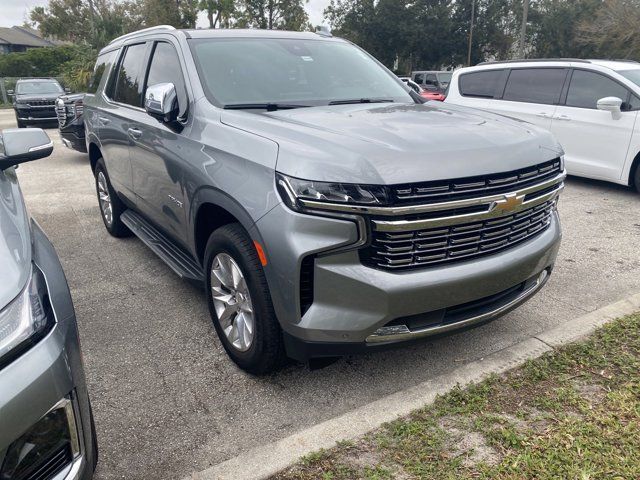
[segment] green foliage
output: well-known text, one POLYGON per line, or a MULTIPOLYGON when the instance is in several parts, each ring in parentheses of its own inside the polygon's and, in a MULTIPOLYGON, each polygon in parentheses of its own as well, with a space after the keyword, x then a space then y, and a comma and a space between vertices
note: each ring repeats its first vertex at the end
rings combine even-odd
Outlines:
POLYGON ((20 52, 12 53, 0 56, 0 77, 47 76, 57 76, 63 74, 62 65, 76 58, 83 48, 72 45, 56 47, 30 49, 25 52, 20 52))
POLYGON ((238 0, 236 12, 237 12, 237 26, 245 28, 275 29, 300 31, 309 28, 307 14, 304 8, 304 4, 308 0, 238 0))

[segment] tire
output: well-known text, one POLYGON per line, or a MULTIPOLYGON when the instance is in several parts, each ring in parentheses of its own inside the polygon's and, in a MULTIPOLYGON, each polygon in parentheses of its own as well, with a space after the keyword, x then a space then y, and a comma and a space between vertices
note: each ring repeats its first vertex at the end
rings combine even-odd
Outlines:
POLYGON ((113 236, 118 238, 131 236, 132 233, 120 219, 121 214, 126 210, 126 207, 112 187, 109 179, 103 159, 99 158, 96 164, 95 173, 95 178, 96 190, 102 219, 106 229, 113 236))
MULTIPOLYGON (((254 245, 246 231, 237 222, 221 227, 213 232, 208 240, 205 252, 206 291, 211 318, 220 340, 231 359, 242 369, 253 374, 264 374, 276 370, 282 366, 286 359, 281 328, 275 314, 263 269, 254 245), (237 290, 225 287, 220 278, 225 277, 229 280, 229 276, 223 273, 230 270, 229 266, 240 273, 237 290), (222 297, 231 297, 229 301, 236 304, 230 306, 221 301, 222 297), (226 308, 235 308, 235 313, 226 314, 226 308), (214 294, 218 292, 218 299, 214 300, 214 294)), ((237 275, 231 275, 235 282, 237 275)))
POLYGON ((640 163, 638 163, 635 168, 633 179, 635 188, 638 193, 640 193, 640 163))
POLYGON ((98 463, 99 455, 99 451, 97 439, 97 433, 93 413, 91 406, 89 403, 90 407, 90 416, 91 436, 93 453, 92 466, 92 471, 95 472, 98 463))

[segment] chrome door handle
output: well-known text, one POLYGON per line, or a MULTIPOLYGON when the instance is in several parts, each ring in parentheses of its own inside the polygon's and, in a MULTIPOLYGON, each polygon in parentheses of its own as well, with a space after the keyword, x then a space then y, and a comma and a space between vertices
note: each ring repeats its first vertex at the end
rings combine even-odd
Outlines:
POLYGON ((545 112, 539 112, 541 113, 537 113, 536 116, 543 118, 551 118, 551 115, 545 112))
POLYGON ((129 136, 135 140, 137 140, 141 137, 142 133, 142 131, 138 129, 134 128, 128 128, 127 133, 128 131, 129 136))
POLYGON ((558 115, 554 117, 555 120, 568 121, 572 120, 571 119, 569 116, 565 115, 558 115))
POLYGON ((100 125, 105 126, 103 125, 107 125, 111 122, 110 121, 109 119, 105 117, 99 116, 98 119, 100 125))

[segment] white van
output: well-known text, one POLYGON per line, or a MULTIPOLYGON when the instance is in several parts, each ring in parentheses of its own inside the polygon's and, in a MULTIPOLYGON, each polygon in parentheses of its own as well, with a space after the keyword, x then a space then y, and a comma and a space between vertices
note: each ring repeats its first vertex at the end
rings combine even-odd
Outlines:
POLYGON ((454 72, 445 102, 478 108, 514 117, 549 129, 565 149, 565 164, 569 174, 604 180, 636 187, 640 192, 640 124, 636 122, 640 108, 640 63, 629 61, 567 60, 527 60, 485 63, 474 67, 463 68, 454 72))

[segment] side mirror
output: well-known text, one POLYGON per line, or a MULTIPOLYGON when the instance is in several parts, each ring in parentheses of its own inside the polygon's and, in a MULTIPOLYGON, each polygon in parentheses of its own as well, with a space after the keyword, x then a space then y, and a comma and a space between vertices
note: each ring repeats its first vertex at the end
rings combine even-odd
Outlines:
POLYGON ((602 98, 597 101, 597 110, 610 111, 614 118, 619 118, 621 111, 622 101, 620 98, 611 96, 602 98))
POLYGON ((66 88, 64 89, 65 93, 69 94, 67 93, 71 93, 71 89, 70 88, 66 88))
POLYGON ((175 87, 173 83, 163 83, 150 86, 146 89, 144 105, 146 112, 151 116, 164 123, 170 123, 176 121, 179 111, 177 95, 175 87))
POLYGON ((4 170, 15 165, 37 159, 47 157, 53 152, 53 143, 45 132, 39 128, 27 128, 25 129, 6 129, 1 132, 0 137, 0 170, 4 170))
POLYGON ((14 94, 14 90, 10 89, 8 91, 7 89, 7 94, 11 96, 15 95, 14 94))

